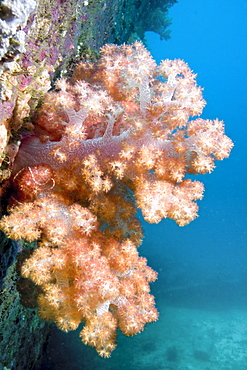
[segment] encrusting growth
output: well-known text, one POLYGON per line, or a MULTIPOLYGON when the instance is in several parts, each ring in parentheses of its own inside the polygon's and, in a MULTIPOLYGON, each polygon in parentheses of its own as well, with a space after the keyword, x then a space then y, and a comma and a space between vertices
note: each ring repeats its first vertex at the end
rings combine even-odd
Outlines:
POLYGON ((218 120, 189 119, 201 114, 204 104, 201 89, 196 83, 196 76, 182 60, 165 60, 158 66, 141 43, 137 42, 132 45, 105 45, 101 50, 102 56, 97 64, 81 63, 70 80, 61 79, 57 81, 55 90, 48 93, 34 120, 34 132, 28 137, 23 138, 13 169, 11 206, 10 214, 1 220, 0 227, 11 239, 39 240, 39 246, 22 266, 22 275, 41 287, 43 292, 38 299, 40 316, 45 320, 53 320, 60 329, 67 331, 76 329, 81 322, 85 323, 80 335, 84 343, 95 347, 100 356, 109 357, 115 346, 116 328, 120 328, 125 335, 133 335, 142 331, 146 323, 156 321, 158 316, 153 297, 150 293, 149 283, 156 280, 157 275, 146 263, 146 259, 139 256, 137 249, 142 239, 142 231, 136 212, 140 208, 146 221, 156 223, 167 217, 175 220, 178 225, 184 226, 197 217, 198 205, 194 202, 203 197, 203 183, 185 178, 186 174, 210 173, 215 167, 214 162, 228 157, 233 144, 224 133, 223 123, 218 120))

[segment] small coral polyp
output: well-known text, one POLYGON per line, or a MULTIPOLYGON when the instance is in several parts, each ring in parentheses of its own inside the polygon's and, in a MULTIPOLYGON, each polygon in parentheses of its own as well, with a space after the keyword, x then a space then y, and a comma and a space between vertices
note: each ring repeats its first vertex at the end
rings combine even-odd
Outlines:
POLYGON ((40 316, 45 320, 54 321, 59 328, 65 331, 76 329, 81 322, 85 323, 80 335, 85 344, 95 347, 100 356, 109 357, 115 346, 117 327, 126 335, 134 335, 142 331, 146 323, 156 321, 158 314, 149 284, 157 279, 157 274, 148 266, 145 258, 139 256, 137 249, 142 240, 142 229, 136 214, 139 207, 146 221, 156 223, 167 217, 173 219, 180 226, 186 225, 197 217, 198 207, 195 201, 202 198, 204 189, 202 182, 189 180, 187 174, 202 174, 213 171, 215 161, 228 157, 233 144, 224 133, 224 124, 218 120, 189 119, 201 114, 205 104, 200 87, 196 83, 195 76, 183 60, 165 60, 158 66, 141 43, 137 42, 132 45, 105 45, 101 50, 102 55, 98 63, 80 63, 70 80, 61 79, 57 81, 55 90, 48 93, 34 120, 34 133, 23 140, 15 160, 12 183, 13 193, 11 211, 0 222, 1 229, 12 239, 39 240, 39 246, 22 266, 22 275, 30 279, 43 290, 38 299, 40 316))

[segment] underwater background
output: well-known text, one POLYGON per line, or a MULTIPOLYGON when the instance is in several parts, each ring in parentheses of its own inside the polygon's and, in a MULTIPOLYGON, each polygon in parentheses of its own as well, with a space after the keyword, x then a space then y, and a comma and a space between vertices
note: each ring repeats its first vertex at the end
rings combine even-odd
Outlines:
POLYGON ((149 225, 143 221, 145 239, 139 250, 141 255, 147 257, 149 266, 159 272, 159 278, 152 286, 152 293, 155 297, 160 316, 158 321, 147 326, 144 332, 133 337, 125 337, 118 332, 118 346, 109 359, 99 358, 93 349, 85 346, 81 343, 77 331, 66 334, 55 328, 49 340, 40 370, 84 370, 112 370, 116 369, 155 370, 171 369, 184 370, 190 369, 199 370, 242 370, 247 368, 247 233, 246 229, 247 213, 247 74, 246 70, 247 66, 247 0, 231 0, 181 0, 170 9, 169 14, 172 19, 171 38, 167 41, 161 41, 158 35, 150 32, 146 34, 148 48, 158 63, 163 59, 183 58, 197 75, 198 84, 204 88, 204 98, 208 101, 201 118, 225 120, 226 133, 233 141, 235 145, 229 159, 216 163, 217 167, 212 174, 195 177, 205 183, 205 196, 199 203, 199 218, 184 227, 177 226, 173 220, 163 220, 159 225, 149 225))

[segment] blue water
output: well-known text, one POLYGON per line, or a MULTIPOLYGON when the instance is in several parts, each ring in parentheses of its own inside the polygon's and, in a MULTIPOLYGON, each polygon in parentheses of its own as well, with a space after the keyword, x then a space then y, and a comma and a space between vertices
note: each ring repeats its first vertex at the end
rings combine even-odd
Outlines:
POLYGON ((132 338, 127 338, 119 334, 118 345, 110 359, 101 359, 95 354, 94 350, 83 345, 78 337, 78 332, 65 334, 55 329, 48 348, 49 364, 43 365, 42 370, 118 369, 152 370, 165 369, 182 370, 222 370, 227 369, 242 370, 247 369, 247 233, 246 229, 247 213, 247 28, 247 0, 241 0, 181 0, 171 8, 169 13, 172 18, 172 38, 167 41, 160 41, 158 35, 147 33, 149 49, 156 60, 180 58, 185 60, 198 76, 198 84, 204 88, 204 97, 207 102, 202 118, 225 120, 226 133, 234 142, 235 146, 229 159, 217 163, 217 167, 211 175, 197 176, 205 185, 206 191, 203 200, 199 202, 199 218, 186 227, 178 227, 173 221, 165 220, 158 225, 143 224, 146 238, 139 253, 147 257, 150 266, 159 272, 159 280, 152 285, 152 292, 156 297, 157 306, 160 312, 160 319, 155 323, 149 324, 144 332, 132 338))
MULTIPOLYGON (((198 177, 205 185, 206 189, 204 199, 199 202, 200 209, 199 218, 185 228, 178 228, 173 222, 165 221, 156 228, 156 233, 159 233, 157 253, 173 255, 188 265, 190 269, 195 268, 207 278, 217 275, 221 278, 232 279, 247 279, 247 174, 247 76, 246 72, 247 64, 247 0, 238 0, 234 2, 227 0, 208 1, 198 0, 186 0, 174 5, 170 12, 173 19, 172 28, 172 38, 166 42, 161 42, 157 35, 148 33, 148 44, 154 57, 158 61, 165 58, 171 59, 178 58, 184 59, 198 75, 198 84, 204 88, 204 96, 207 102, 202 117, 211 119, 218 118, 225 121, 226 129, 226 134, 231 137, 235 145, 230 157, 224 161, 216 163, 217 167, 212 174, 198 177)), ((146 243, 151 238, 152 226, 146 225, 146 243)))

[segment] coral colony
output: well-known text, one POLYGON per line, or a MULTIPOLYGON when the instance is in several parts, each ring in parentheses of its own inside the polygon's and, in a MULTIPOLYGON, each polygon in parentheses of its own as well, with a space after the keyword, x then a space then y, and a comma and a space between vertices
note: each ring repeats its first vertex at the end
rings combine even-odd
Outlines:
POLYGON ((29 242, 38 240, 38 247, 22 266, 22 275, 35 283, 41 292, 38 298, 39 316, 45 320, 54 321, 59 329, 66 331, 75 330, 81 322, 85 323, 80 335, 83 342, 95 348, 100 356, 108 358, 115 347, 117 327, 127 336, 142 332, 146 323, 157 321, 158 315, 149 284, 157 279, 157 274, 148 266, 145 258, 139 256, 137 249, 142 240, 142 229, 136 214, 139 207, 145 220, 151 223, 157 223, 167 216, 181 226, 188 224, 197 217, 198 205, 194 202, 203 197, 203 183, 185 178, 186 174, 203 174, 213 171, 215 161, 227 158, 233 145, 231 140, 224 134, 224 125, 220 120, 188 119, 200 115, 205 104, 201 88, 196 85, 196 77, 183 60, 165 60, 158 66, 140 42, 136 42, 132 45, 105 45, 101 50, 102 56, 97 64, 81 63, 70 80, 61 79, 56 82, 56 88, 47 94, 34 119, 34 132, 23 139, 14 163, 12 179, 11 208, 8 216, 4 216, 0 224, 2 230, 13 240, 23 239, 29 242))

